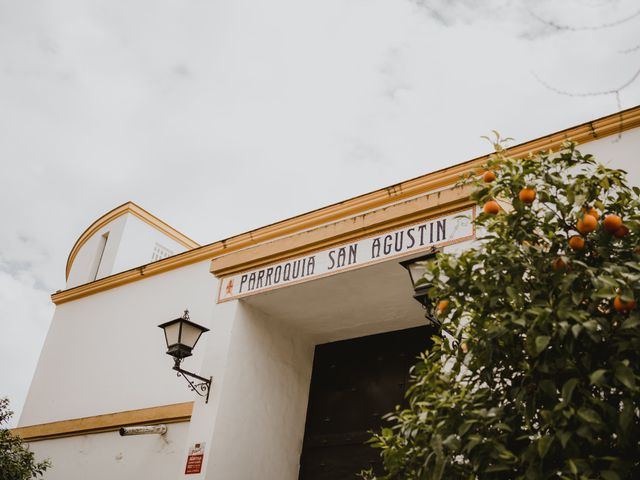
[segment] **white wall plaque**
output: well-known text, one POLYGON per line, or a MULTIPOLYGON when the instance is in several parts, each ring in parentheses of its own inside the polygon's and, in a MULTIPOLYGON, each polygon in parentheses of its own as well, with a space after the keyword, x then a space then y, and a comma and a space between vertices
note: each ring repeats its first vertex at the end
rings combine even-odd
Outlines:
POLYGON ((390 231, 381 233, 354 241, 251 270, 220 278, 220 288, 218 294, 218 303, 311 280, 380 262, 396 257, 428 250, 434 247, 439 247, 472 239, 475 233, 472 221, 475 217, 475 207, 436 218, 430 218, 421 222, 390 231))

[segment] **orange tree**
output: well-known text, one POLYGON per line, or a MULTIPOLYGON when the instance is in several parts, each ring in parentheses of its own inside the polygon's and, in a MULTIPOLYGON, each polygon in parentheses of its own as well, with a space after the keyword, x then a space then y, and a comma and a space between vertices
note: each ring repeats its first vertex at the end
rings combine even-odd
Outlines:
POLYGON ((423 354, 413 370, 413 382, 407 393, 407 405, 386 416, 391 425, 375 434, 370 443, 380 449, 386 473, 362 472, 364 479, 600 479, 611 480, 640 478, 640 314, 634 300, 640 298, 639 189, 628 187, 622 170, 607 169, 568 142, 559 152, 539 154, 523 160, 510 159, 498 143, 485 168, 496 175, 483 175, 476 180, 472 198, 482 206, 498 198, 504 208, 479 214, 475 222, 480 237, 476 247, 457 255, 443 253, 430 262, 423 282, 430 284, 429 296, 445 308, 436 309, 439 320, 455 338, 439 337, 431 351, 423 354))

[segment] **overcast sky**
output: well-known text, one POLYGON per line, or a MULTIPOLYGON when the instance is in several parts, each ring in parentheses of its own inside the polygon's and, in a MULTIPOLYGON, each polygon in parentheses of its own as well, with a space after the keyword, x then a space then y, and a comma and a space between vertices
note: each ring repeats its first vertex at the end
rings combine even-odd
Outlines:
MULTIPOLYGON (((214 0, 60 1, 0 0, 0 323, 0 396, 8 395, 18 418, 53 311, 49 294, 65 286, 65 261, 75 240, 97 217, 130 199, 200 243, 205 244, 472 158, 488 151, 480 136, 494 129, 521 142, 615 112, 619 108, 614 95, 563 96, 542 85, 574 94, 614 90, 628 82, 640 68, 640 15, 636 0, 499 1, 393 0, 214 0)), ((622 109, 640 104, 640 79, 619 92, 622 109)))

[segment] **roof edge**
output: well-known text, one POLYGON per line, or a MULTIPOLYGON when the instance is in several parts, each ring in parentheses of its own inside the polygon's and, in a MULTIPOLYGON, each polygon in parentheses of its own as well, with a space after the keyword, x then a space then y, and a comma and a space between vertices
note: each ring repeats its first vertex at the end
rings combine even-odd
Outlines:
MULTIPOLYGON (((406 199, 455 184, 463 174, 479 167, 487 161, 489 154, 487 154, 393 185, 370 192, 271 224, 217 241, 183 253, 143 266, 100 279, 93 282, 55 293, 51 296, 53 303, 60 304, 100 292, 150 276, 254 246, 261 243, 315 228, 328 223, 353 216, 406 199)), ((509 155, 522 158, 529 154, 559 148, 564 141, 572 140, 582 144, 608 137, 640 126, 640 104, 638 106, 590 121, 519 144, 507 149, 509 155)))

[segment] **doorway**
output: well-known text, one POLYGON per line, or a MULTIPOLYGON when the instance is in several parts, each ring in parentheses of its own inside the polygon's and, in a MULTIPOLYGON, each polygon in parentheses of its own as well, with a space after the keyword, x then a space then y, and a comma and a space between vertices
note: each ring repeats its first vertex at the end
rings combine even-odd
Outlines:
POLYGON ((404 395, 409 379, 409 369, 416 361, 417 355, 430 347, 433 329, 424 326, 319 345, 315 349, 303 446, 300 463, 299 480, 353 480, 362 469, 374 468, 379 473, 382 465, 379 452, 364 443, 371 437, 370 430, 378 430, 383 424, 382 416, 404 402, 404 395))

